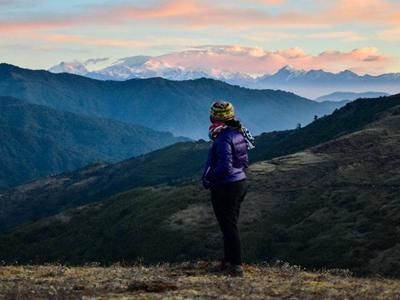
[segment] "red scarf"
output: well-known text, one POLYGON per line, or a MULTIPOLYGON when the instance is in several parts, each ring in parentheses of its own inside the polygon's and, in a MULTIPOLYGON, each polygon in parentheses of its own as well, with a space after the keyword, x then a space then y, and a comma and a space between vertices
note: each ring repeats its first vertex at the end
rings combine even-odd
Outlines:
POLYGON ((212 123, 209 127, 209 137, 211 140, 215 140, 219 133, 223 131, 227 126, 226 124, 222 123, 214 122, 216 123, 212 123))

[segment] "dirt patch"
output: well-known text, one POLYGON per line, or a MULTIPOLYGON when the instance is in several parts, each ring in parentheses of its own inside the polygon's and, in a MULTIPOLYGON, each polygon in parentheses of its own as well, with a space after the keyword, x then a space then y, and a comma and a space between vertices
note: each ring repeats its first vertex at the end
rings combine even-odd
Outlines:
POLYGON ((130 283, 127 289, 128 292, 137 291, 156 292, 156 293, 168 291, 172 290, 176 290, 178 289, 178 285, 176 283, 167 281, 158 280, 142 281, 138 280, 130 283))

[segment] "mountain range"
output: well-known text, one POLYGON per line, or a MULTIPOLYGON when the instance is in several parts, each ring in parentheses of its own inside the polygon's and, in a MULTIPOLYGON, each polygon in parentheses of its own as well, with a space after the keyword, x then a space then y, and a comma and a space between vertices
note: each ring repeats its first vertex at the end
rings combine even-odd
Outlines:
MULTIPOLYGON (((400 92, 400 73, 389 73, 378 75, 359 75, 347 69, 337 73, 328 72, 320 69, 316 70, 298 70, 288 65, 270 74, 252 74, 244 72, 232 71, 215 68, 196 66, 186 66, 184 62, 192 56, 194 61, 199 54, 195 51, 183 51, 179 53, 156 57, 146 56, 133 56, 120 59, 112 63, 109 59, 105 59, 106 63, 98 64, 93 69, 93 59, 83 62, 78 61, 62 62, 50 68, 49 71, 56 73, 65 72, 102 80, 125 80, 135 78, 143 78, 160 77, 172 80, 185 80, 203 78, 210 78, 219 80, 244 87, 266 89, 279 89, 292 92, 308 98, 316 98, 329 93, 344 90, 350 92, 360 92, 375 91, 392 94, 400 92), (181 56, 180 60, 172 63, 170 56, 174 55, 181 56)), ((218 53, 213 54, 218 57, 218 53)))
MULTIPOLYGON (((251 153, 252 163, 249 172, 249 194, 243 206, 241 223, 244 253, 247 260, 254 261, 279 259, 311 268, 348 268, 359 274, 376 274, 400 276, 400 258, 398 244, 400 171, 400 95, 372 99, 361 99, 347 104, 330 115, 317 119, 306 127, 280 132, 267 133, 257 137, 257 151, 251 153)), ((200 187, 198 176, 209 144, 203 141, 179 143, 136 158, 112 165, 99 164, 74 172, 41 179, 0 194, 3 211, 2 227, 8 231, 0 237, 0 257, 6 261, 33 262, 56 261, 74 263, 97 261, 106 263, 118 261, 134 261, 140 258, 146 262, 175 261, 220 256, 219 234, 212 214, 207 192, 200 187), (41 208, 49 209, 44 214, 41 208)))
POLYGON ((281 130, 295 128, 299 122, 304 125, 312 121, 315 115, 322 116, 343 105, 346 102, 325 102, 319 103, 288 92, 272 90, 253 90, 232 85, 216 80, 203 78, 194 80, 174 81, 161 78, 137 79, 122 81, 103 81, 66 73, 56 74, 46 71, 22 69, 8 64, 0 64, 0 95, 12 96, 30 103, 44 105, 54 109, 95 117, 108 118, 127 123, 140 125, 160 131, 167 131, 177 136, 183 136, 195 139, 208 137, 209 109, 212 102, 218 99, 224 99, 230 101, 236 106, 237 116, 254 134, 276 130, 281 130))
POLYGON ((167 132, 160 132, 138 125, 128 124, 108 119, 86 116, 68 112, 58 111, 42 105, 31 104, 15 98, 0 96, 0 135, 1 139, 0 150, 0 189, 17 185, 32 179, 56 173, 74 170, 98 161, 115 162, 152 151, 180 141, 189 140, 186 138, 178 138, 167 132))
POLYGON ((373 91, 391 94, 395 94, 399 92, 400 77, 400 73, 389 73, 375 76, 366 74, 361 76, 349 70, 345 70, 338 73, 327 72, 322 70, 311 70, 307 71, 294 69, 289 66, 285 66, 274 74, 261 76, 249 86, 254 87, 267 87, 275 89, 281 89, 291 91, 300 95, 305 95, 311 98, 316 98, 326 94, 333 93, 339 91, 354 92, 359 93, 373 91))

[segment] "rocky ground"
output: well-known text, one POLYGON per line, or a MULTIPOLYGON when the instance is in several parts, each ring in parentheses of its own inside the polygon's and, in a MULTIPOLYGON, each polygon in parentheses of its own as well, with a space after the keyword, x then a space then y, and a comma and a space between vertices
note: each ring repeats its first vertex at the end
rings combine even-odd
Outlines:
POLYGON ((360 278, 352 277, 350 273, 342 270, 311 273, 287 264, 272 267, 266 266, 245 265, 245 278, 238 278, 211 273, 212 262, 197 262, 199 263, 166 264, 148 267, 141 265, 128 266, 114 265, 110 267, 103 267, 92 265, 77 267, 68 267, 60 265, 22 266, 0 266, 0 299, 400 299, 400 280, 395 280, 380 278, 360 278))

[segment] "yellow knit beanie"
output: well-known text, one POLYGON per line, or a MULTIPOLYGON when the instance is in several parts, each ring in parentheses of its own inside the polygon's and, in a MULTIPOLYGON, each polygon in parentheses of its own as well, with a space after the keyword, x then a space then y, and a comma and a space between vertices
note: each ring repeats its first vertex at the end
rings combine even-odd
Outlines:
POLYGON ((229 102, 221 100, 213 103, 210 110, 210 120, 212 123, 219 122, 224 122, 229 120, 233 120, 235 117, 234 109, 233 105, 229 102))

